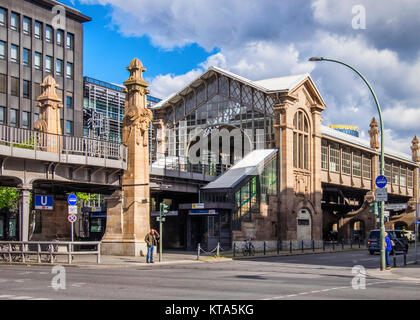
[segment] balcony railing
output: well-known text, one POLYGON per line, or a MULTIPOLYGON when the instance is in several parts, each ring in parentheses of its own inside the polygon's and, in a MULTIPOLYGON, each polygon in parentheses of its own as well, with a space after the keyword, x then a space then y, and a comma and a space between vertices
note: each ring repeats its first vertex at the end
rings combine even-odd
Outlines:
POLYGON ((152 174, 154 169, 161 169, 167 172, 169 171, 182 172, 194 174, 198 174, 208 176, 218 176, 227 170, 231 167, 231 165, 211 163, 207 164, 197 163, 199 164, 193 164, 189 162, 188 157, 180 156, 171 156, 160 154, 156 154, 151 156, 151 165, 150 163, 152 174))
POLYGON ((88 157, 106 160, 127 162, 127 147, 119 143, 92 139, 81 137, 59 135, 48 133, 0 125, 0 154, 21 157, 26 157, 40 159, 48 153, 54 155, 58 162, 72 162, 72 160, 78 162, 83 158, 88 158, 88 157))

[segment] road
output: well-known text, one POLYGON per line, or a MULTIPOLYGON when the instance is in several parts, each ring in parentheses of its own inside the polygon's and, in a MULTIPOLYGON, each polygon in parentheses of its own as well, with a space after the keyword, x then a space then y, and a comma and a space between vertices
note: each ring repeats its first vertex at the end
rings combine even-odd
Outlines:
MULTIPOLYGON (((352 280, 356 274, 352 274, 353 265, 362 265, 368 270, 378 269, 379 255, 372 256, 366 251, 351 251, 345 252, 250 259, 251 260, 230 260, 164 265, 157 264, 140 266, 112 267, 99 266, 93 267, 65 267, 65 289, 54 290, 51 279, 59 275, 51 273, 52 267, 48 266, 0 265, 0 299, 6 300, 81 299, 176 299, 257 300, 323 299, 420 299, 420 279, 416 281, 385 280, 367 276, 365 289, 352 289, 352 280)), ((410 261, 414 257, 408 256, 410 261)), ((398 263, 402 262, 401 256, 398 263)))

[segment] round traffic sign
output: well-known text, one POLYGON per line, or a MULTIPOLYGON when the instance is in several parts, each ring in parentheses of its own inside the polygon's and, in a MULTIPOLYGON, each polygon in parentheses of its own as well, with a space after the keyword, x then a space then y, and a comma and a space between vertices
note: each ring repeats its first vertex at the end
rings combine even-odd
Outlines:
POLYGON ((77 204, 77 198, 75 194, 70 194, 68 197, 68 204, 72 206, 77 204))
POLYGON ((72 214, 73 215, 69 215, 68 217, 68 221, 71 223, 72 223, 76 222, 77 218, 76 216, 72 214))
POLYGON ((376 186, 379 188, 384 188, 386 186, 387 182, 387 178, 383 175, 379 175, 376 179, 376 186))

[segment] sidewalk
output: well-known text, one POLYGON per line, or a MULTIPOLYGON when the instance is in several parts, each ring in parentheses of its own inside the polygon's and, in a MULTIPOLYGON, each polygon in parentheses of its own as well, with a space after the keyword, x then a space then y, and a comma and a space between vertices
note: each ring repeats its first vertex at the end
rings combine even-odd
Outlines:
MULTIPOLYGON (((127 256, 101 255, 101 263, 99 264, 96 263, 96 256, 75 256, 72 265, 80 267, 94 266, 97 267, 119 267, 142 266, 146 266, 176 264, 189 263, 200 262, 197 259, 196 252, 183 251, 173 250, 166 250, 162 256, 162 262, 159 262, 159 254, 154 254, 154 264, 146 264, 146 257, 138 256, 140 257, 127 256)), ((64 256, 63 263, 67 264, 67 260, 64 256)))
POLYGON ((408 264, 407 266, 403 266, 391 269, 391 270, 380 271, 379 269, 369 270, 367 271, 367 275, 382 279, 390 280, 409 281, 413 281, 420 282, 420 264, 408 264))

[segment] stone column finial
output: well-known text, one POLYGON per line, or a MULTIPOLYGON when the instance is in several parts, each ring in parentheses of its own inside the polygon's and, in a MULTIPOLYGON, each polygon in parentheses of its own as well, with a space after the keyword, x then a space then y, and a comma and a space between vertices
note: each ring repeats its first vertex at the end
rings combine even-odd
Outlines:
POLYGON ((50 75, 46 77, 41 85, 41 95, 36 99, 40 102, 37 105, 40 109, 39 117, 34 124, 35 129, 43 132, 61 135, 62 131, 60 117, 60 108, 63 107, 61 98, 57 94, 56 89, 58 86, 54 78, 50 75))
POLYGON ((129 79, 123 83, 127 89, 124 114, 123 119, 123 128, 122 141, 124 145, 129 146, 129 139, 133 133, 136 138, 136 143, 140 144, 141 139, 144 147, 148 145, 148 129, 152 120, 153 116, 152 112, 147 107, 146 97, 149 92, 146 88, 148 87, 148 83, 143 80, 142 73, 146 70, 143 66, 139 59, 135 58, 126 69, 130 72, 129 79))
POLYGON ((370 127, 371 129, 369 130, 370 140, 370 144, 371 148, 378 149, 380 148, 379 140, 379 136, 378 123, 375 117, 373 117, 370 123, 370 127))
POLYGON ((418 136, 414 136, 413 141, 412 139, 412 144, 411 148, 412 152, 412 160, 416 162, 420 162, 419 149, 420 149, 419 145, 419 141, 417 137, 418 136))

